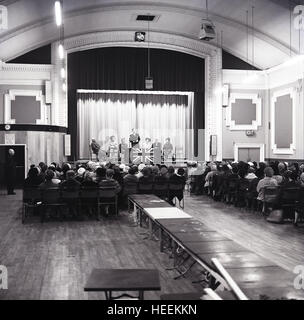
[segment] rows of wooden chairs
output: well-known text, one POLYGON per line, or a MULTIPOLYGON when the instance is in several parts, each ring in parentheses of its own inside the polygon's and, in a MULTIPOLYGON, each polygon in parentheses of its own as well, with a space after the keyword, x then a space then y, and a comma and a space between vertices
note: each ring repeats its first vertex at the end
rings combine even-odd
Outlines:
POLYGON ((52 188, 45 190, 40 190, 37 186, 23 189, 23 200, 22 223, 25 223, 29 209, 35 210, 36 208, 40 209, 41 222, 43 222, 45 217, 45 213, 48 208, 50 208, 58 213, 61 208, 69 206, 73 206, 77 211, 84 206, 88 204, 96 206, 98 217, 102 207, 108 205, 114 206, 116 215, 118 215, 118 197, 115 188, 82 188, 78 189, 62 188, 52 188))
POLYGON ((278 186, 270 187, 265 187, 263 191, 264 193, 264 201, 258 201, 258 196, 257 187, 259 180, 257 179, 249 180, 242 178, 228 179, 225 184, 217 182, 217 176, 214 180, 216 182, 206 189, 208 195, 218 201, 222 201, 228 204, 245 207, 261 213, 266 217, 272 209, 278 209, 284 211, 284 217, 292 219, 297 211, 301 219, 304 214, 304 188, 298 187, 282 187, 278 186))
POLYGON ((262 213, 267 214, 269 208, 275 207, 281 209, 285 212, 289 212, 292 216, 297 211, 302 216, 304 212, 304 188, 300 187, 293 187, 283 188, 279 186, 275 187, 266 187, 264 190, 264 195, 263 208, 262 213))

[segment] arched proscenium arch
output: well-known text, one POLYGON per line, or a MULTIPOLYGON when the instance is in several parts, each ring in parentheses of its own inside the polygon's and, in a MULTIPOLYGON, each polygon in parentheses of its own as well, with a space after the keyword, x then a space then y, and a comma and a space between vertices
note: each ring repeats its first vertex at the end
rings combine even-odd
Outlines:
MULTIPOLYGON (((211 135, 217 135, 218 139, 218 152, 216 160, 222 160, 222 119, 221 115, 222 111, 222 96, 214 93, 222 86, 222 56, 221 49, 201 41, 187 38, 182 36, 166 34, 157 32, 150 32, 150 48, 173 50, 200 57, 206 59, 206 77, 205 81, 206 85, 205 90, 206 94, 205 109, 206 120, 205 127, 205 150, 206 160, 209 160, 209 140, 211 135)), ((105 47, 121 46, 128 47, 137 47, 146 48, 149 43, 140 43, 134 41, 134 31, 108 31, 82 35, 66 39, 64 45, 67 53, 71 53, 77 51, 105 47)), ((60 63, 58 60, 54 63, 57 65, 56 69, 60 69, 60 63)), ((59 81, 59 72, 56 72, 59 81)))

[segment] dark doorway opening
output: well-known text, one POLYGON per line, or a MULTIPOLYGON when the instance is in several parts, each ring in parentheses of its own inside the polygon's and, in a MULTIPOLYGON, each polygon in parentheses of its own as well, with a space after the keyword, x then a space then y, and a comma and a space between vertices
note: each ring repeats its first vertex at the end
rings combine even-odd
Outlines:
POLYGON ((0 187, 5 189, 6 185, 6 178, 5 165, 7 161, 8 155, 8 150, 10 149, 14 149, 15 153, 16 169, 16 188, 19 188, 23 186, 23 184, 25 177, 25 145, 1 145, 0 148, 0 187))

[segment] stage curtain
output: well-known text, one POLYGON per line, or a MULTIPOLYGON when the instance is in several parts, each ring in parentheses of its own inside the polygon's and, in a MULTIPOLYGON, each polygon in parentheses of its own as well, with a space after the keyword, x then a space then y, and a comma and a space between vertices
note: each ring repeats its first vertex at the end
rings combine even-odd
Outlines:
POLYGON ((88 159, 90 154, 89 149, 90 139, 95 138, 102 147, 102 150, 107 151, 108 145, 109 137, 114 135, 118 144, 123 137, 128 141, 132 128, 137 128, 141 137, 141 144, 146 138, 150 138, 153 142, 156 138, 163 144, 166 138, 170 137, 173 145, 179 155, 186 156, 187 153, 193 152, 192 134, 185 130, 191 126, 193 110, 193 100, 184 95, 127 94, 107 93, 78 93, 78 121, 79 143, 79 154, 81 159, 88 159))
MULTIPOLYGON (((79 156, 79 151, 77 147, 78 136, 77 127, 77 89, 84 89, 107 90, 145 90, 145 78, 147 75, 147 49, 139 48, 113 47, 76 52, 72 53, 68 55, 68 102, 69 112, 68 116, 69 128, 69 133, 71 134, 72 160, 76 160, 79 156)), ((151 71, 154 81, 154 91, 186 91, 195 93, 194 102, 195 113, 201 115, 195 119, 192 129, 204 129, 205 120, 204 115, 205 69, 205 60, 194 56, 169 50, 155 49, 151 49, 151 71)), ((197 137, 194 137, 195 153, 197 152, 197 137)))

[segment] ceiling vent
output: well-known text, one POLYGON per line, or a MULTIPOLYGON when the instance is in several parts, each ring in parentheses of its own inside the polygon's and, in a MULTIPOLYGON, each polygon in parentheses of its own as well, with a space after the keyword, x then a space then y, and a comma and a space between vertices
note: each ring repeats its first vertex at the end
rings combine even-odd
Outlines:
POLYGON ((160 15, 150 14, 136 14, 132 15, 132 20, 138 22, 147 22, 154 23, 158 21, 160 17, 160 15))
POLYGON ((136 20, 137 21, 148 21, 146 22, 150 21, 151 22, 155 20, 156 16, 154 15, 137 15, 136 20))

